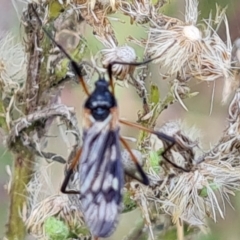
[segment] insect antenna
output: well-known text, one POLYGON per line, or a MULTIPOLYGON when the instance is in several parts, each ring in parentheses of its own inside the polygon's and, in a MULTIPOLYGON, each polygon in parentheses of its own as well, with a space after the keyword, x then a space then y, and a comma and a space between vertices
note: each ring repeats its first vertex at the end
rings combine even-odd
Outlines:
POLYGON ((42 28, 44 32, 48 37, 63 53, 69 60, 73 70, 78 77, 78 79, 83 88, 85 93, 89 96, 90 94, 87 86, 83 78, 82 73, 82 65, 87 65, 94 69, 98 74, 100 79, 100 77, 101 75, 97 68, 94 68, 91 64, 86 61, 81 61, 81 62, 80 66, 76 61, 75 62, 72 58, 60 44, 56 41, 55 40, 53 36, 47 31, 43 25, 41 20, 33 4, 30 4, 34 13, 39 24, 42 28))
POLYGON ((109 63, 107 67, 107 71, 109 78, 109 83, 112 89, 112 93, 114 94, 114 90, 113 77, 113 70, 112 70, 114 65, 118 64, 122 65, 139 66, 146 64, 147 64, 153 61, 158 58, 152 58, 141 62, 126 62, 114 61, 109 63))

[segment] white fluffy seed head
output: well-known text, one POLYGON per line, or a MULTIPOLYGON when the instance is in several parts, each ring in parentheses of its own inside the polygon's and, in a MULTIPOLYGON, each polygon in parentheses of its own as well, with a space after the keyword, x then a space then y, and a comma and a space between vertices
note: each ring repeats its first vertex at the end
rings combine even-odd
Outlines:
POLYGON ((190 26, 184 26, 183 31, 183 35, 185 35, 185 37, 192 41, 194 41, 201 40, 202 36, 202 34, 198 28, 192 25, 188 25, 190 26))
POLYGON ((166 69, 166 72, 171 76, 175 74, 183 69, 183 67, 189 67, 189 63, 194 61, 198 66, 199 64, 197 61, 201 51, 203 47, 201 43, 201 34, 200 30, 196 27, 192 25, 186 25, 182 24, 184 25, 175 26, 168 29, 160 28, 156 27, 150 28, 147 53, 153 58, 158 58, 154 62, 160 63, 161 67, 166 69))
POLYGON ((159 128, 155 129, 166 134, 173 137, 177 135, 177 134, 181 134, 186 136, 192 140, 193 142, 199 140, 197 139, 201 138, 201 132, 196 126, 192 126, 190 127, 184 122, 180 120, 175 120, 167 122, 159 128))
MULTIPOLYGON (((186 22, 181 22, 180 20, 173 25, 167 24, 164 27, 160 26, 156 23, 150 28, 147 47, 147 52, 152 58, 156 58, 155 62, 160 64, 161 69, 169 76, 175 76, 178 72, 182 76, 188 76, 191 78, 195 78, 202 81, 211 81, 222 78, 226 81, 231 78, 231 47, 228 23, 224 11, 219 11, 216 17, 216 19, 221 16, 222 21, 219 21, 225 23, 227 42, 223 42, 211 24, 214 20, 210 19, 205 22, 205 27, 204 31, 200 31, 196 24, 196 17, 189 15, 186 22)), ((197 1, 193 1, 195 2, 191 7, 189 4, 189 8, 195 8, 197 5, 197 1)), ((186 13, 190 14, 190 10, 186 13)))
MULTIPOLYGON (((105 49, 101 51, 102 55, 102 63, 105 68, 112 62, 116 61, 121 62, 128 63, 132 63, 136 62, 137 57, 134 49, 129 46, 125 45, 127 46, 114 47, 110 49, 105 49)), ((117 77, 117 78, 121 80, 125 79, 127 75, 132 73, 134 69, 134 67, 129 65, 118 64, 114 64, 112 68, 113 75, 117 77)))

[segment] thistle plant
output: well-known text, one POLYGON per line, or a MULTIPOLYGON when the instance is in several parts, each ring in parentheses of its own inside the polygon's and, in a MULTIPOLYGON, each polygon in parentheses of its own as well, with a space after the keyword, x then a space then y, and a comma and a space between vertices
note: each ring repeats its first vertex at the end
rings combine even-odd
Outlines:
MULTIPOLYGON (((73 107, 69 107, 61 102, 61 93, 66 83, 75 81, 75 75, 70 66, 69 61, 44 33, 32 10, 33 6, 42 22, 43 26, 76 62, 82 63, 81 72, 89 88, 93 88, 94 68, 105 74, 107 66, 114 61, 131 63, 154 59, 153 63, 137 67, 126 65, 116 64, 113 69, 113 75, 116 80, 128 92, 127 86, 132 85, 142 102, 142 108, 137 110, 138 117, 137 122, 145 127, 157 129, 176 140, 174 144, 167 141, 162 141, 140 130, 137 139, 125 137, 135 142, 134 154, 145 171, 150 181, 149 186, 145 186, 134 179, 140 178, 128 152, 122 151, 124 170, 135 178, 126 177, 124 204, 124 211, 132 211, 136 208, 140 209, 142 218, 133 231, 123 235, 127 239, 136 239, 145 228, 146 238, 157 239, 159 234, 155 232, 154 227, 158 221, 162 221, 165 229, 161 233, 163 239, 168 239, 167 235, 173 228, 178 240, 184 239, 184 224, 198 233, 209 233, 207 221, 211 219, 216 222, 219 215, 222 219, 227 215, 226 204, 230 204, 230 197, 240 190, 239 127, 240 97, 239 82, 239 38, 232 44, 229 31, 226 9, 216 6, 216 16, 209 15, 209 19, 200 20, 198 0, 185 0, 185 19, 181 20, 164 14, 162 10, 167 1, 159 0, 154 2, 147 0, 113 0, 107 1, 97 0, 69 0, 65 1, 55 0, 26 1, 21 20, 23 35, 22 44, 15 42, 12 34, 6 34, 0 37, 0 81, 1 95, 0 122, 5 134, 6 145, 13 154, 14 162, 8 189, 10 201, 9 214, 5 240, 26 239, 27 234, 33 235, 36 239, 91 239, 91 235, 85 224, 78 195, 65 195, 59 193, 59 189, 52 187, 53 178, 49 173, 53 165, 62 165, 62 176, 72 161, 78 148, 82 145, 82 127, 73 107), (228 107, 227 125, 217 143, 208 150, 203 149, 200 136, 195 128, 190 129, 181 121, 169 121, 162 125, 156 127, 157 121, 164 110, 176 102, 180 104, 187 110, 183 100, 195 97, 199 93, 191 91, 190 82, 218 82, 224 80, 222 100, 225 104, 230 95, 234 95, 228 107), (114 27, 113 20, 118 20, 124 29, 124 23, 120 17, 124 15, 130 18, 130 23, 145 31, 145 37, 139 39, 130 34, 122 45, 117 37, 122 30, 114 27), (58 138, 65 143, 64 155, 48 150, 51 141, 49 135, 53 126, 58 126, 58 138), (91 30, 91 36, 102 48, 97 52, 92 51, 85 36, 86 29, 91 30), (167 94, 163 94, 155 82, 165 80, 169 86, 167 94), (154 82, 152 78, 152 64, 158 69, 159 78, 154 82), (225 42, 218 34, 221 25, 225 26, 225 42), (134 46, 141 48, 142 54, 138 53, 134 46)), ((71 180, 69 189, 79 189, 79 178, 77 170, 71 180)), ((118 83, 114 89, 120 88, 118 83)))

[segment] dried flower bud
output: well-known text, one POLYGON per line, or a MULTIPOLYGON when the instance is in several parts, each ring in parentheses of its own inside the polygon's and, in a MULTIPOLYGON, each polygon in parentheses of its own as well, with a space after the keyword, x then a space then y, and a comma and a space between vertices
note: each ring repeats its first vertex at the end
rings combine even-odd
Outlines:
MULTIPOLYGON (((199 155, 203 153, 199 151, 199 143, 197 137, 196 130, 195 128, 189 129, 186 128, 182 122, 178 121, 170 121, 172 122, 168 122, 158 129, 157 130, 166 134, 174 138, 176 142, 172 147, 170 150, 165 153, 165 157, 170 161, 184 169, 188 170, 192 168, 194 164, 203 159, 199 155)), ((165 141, 161 141, 165 150, 169 145, 169 143, 165 141)), ((170 169, 174 167, 169 165, 170 169)), ((157 146, 155 141, 155 147, 157 146)), ((166 164, 166 162, 162 163, 166 164)), ((177 169, 173 169, 174 171, 177 169)))
MULTIPOLYGON (((129 46, 125 45, 127 46, 116 47, 109 49, 105 49, 101 51, 102 55, 102 63, 105 68, 112 62, 116 61, 120 62, 129 63, 133 63, 136 61, 137 57, 134 49, 129 46)), ((113 75, 117 77, 117 79, 121 80, 125 79, 127 75, 131 75, 133 72, 135 68, 134 66, 119 64, 115 64, 112 68, 113 75)))
POLYGON ((193 59, 197 57, 202 48, 201 43, 202 38, 201 37, 201 33, 198 28, 192 25, 188 26, 175 26, 169 29, 165 29, 161 27, 160 28, 156 27, 150 28, 148 47, 148 54, 153 58, 160 57, 155 61, 161 64, 161 67, 166 67, 169 75, 173 75, 178 72, 193 59))
MULTIPOLYGON (((129 172, 133 174, 137 171, 136 167, 129 153, 125 148, 121 153, 122 155, 122 160, 125 171, 129 172)), ((142 153, 139 151, 134 149, 130 149, 132 150, 132 152, 138 161, 139 165, 142 166, 143 164, 143 160, 142 153)))

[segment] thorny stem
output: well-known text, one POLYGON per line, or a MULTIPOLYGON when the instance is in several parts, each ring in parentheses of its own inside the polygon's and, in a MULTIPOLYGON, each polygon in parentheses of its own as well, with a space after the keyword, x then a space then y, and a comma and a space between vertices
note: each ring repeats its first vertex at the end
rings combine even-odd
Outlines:
MULTIPOLYGON (((7 227, 6 238, 9 240, 16 240, 14 239, 23 240, 26 238, 26 230, 23 219, 21 215, 22 210, 27 204, 28 199, 27 192, 27 186, 29 182, 34 171, 34 165, 35 159, 34 154, 29 151, 23 144, 19 138, 15 143, 11 144, 11 150, 16 153, 14 156, 14 166, 12 175, 13 177, 11 185, 10 196, 10 206, 9 217, 7 227)), ((26 95, 24 97, 26 104, 23 108, 23 111, 26 115, 35 111, 39 100, 38 95, 39 74, 39 70, 41 66, 41 53, 37 49, 39 45, 39 40, 38 36, 39 32, 39 27, 34 34, 30 33, 27 37, 27 42, 29 48, 30 45, 29 54, 29 58, 27 70, 28 73, 27 76, 24 94, 26 95)))
MULTIPOLYGON (((41 107, 47 107, 54 103, 57 98, 50 91, 46 93, 49 89, 49 85, 43 83, 51 81, 55 83, 60 82, 62 78, 55 76, 49 76, 48 74, 46 60, 44 64, 41 60, 44 54, 46 54, 50 51, 51 45, 51 41, 40 41, 41 37, 41 27, 37 24, 34 26, 33 18, 31 18, 31 8, 28 7, 24 16, 30 17, 30 20, 25 18, 26 42, 26 47, 29 56, 27 70, 27 77, 25 87, 23 91, 24 96, 21 97, 24 99, 25 104, 22 108, 22 112, 24 112, 26 116, 35 112, 41 107), (30 31, 26 30, 28 29, 33 29, 30 31), (38 50, 42 48, 42 52, 38 50)), ((26 240, 26 228, 24 223, 23 214, 28 202, 27 186, 30 181, 35 169, 35 156, 34 152, 24 146, 23 142, 21 140, 21 136, 14 141, 9 143, 9 147, 12 152, 14 152, 14 166, 12 174, 12 180, 10 194, 10 202, 9 217, 7 225, 6 237, 5 238, 9 240, 26 240)), ((36 122, 34 125, 25 129, 25 134, 31 133, 37 135, 41 140, 53 120, 52 118, 48 120, 48 125, 42 126, 45 124, 36 122)))
MULTIPOLYGON (((34 145, 29 136, 37 136, 40 143, 42 141, 52 122, 55 116, 60 116, 70 124, 69 128, 71 127, 76 128, 76 119, 68 109, 63 106, 57 105, 60 89, 57 87, 62 83, 63 79, 67 79, 67 64, 61 65, 60 69, 58 68, 60 74, 49 74, 48 55, 52 47, 51 41, 42 35, 42 29, 38 22, 36 22, 36 18, 32 11, 31 3, 23 14, 23 18, 26 36, 25 38, 26 48, 28 55, 28 61, 26 82, 22 92, 22 98, 25 105, 18 106, 26 116, 18 119, 19 116, 11 116, 17 125, 22 118, 26 126, 19 132, 18 126, 13 126, 9 133, 8 142, 8 146, 14 154, 14 166, 12 174, 12 179, 10 193, 10 202, 9 217, 7 225, 7 229, 5 238, 8 240, 26 240, 26 229, 23 218, 27 219, 26 212, 29 198, 28 194, 27 187, 34 173, 36 166, 36 151, 32 150, 30 144, 34 145), (39 115, 43 109, 48 109, 44 117, 35 121, 28 121, 39 115), (54 106, 58 106, 61 111, 56 113, 52 117, 48 114, 53 114, 54 106), (54 88, 51 92, 50 90, 54 85, 54 88), (27 141, 28 147, 25 146, 27 141)), ((77 48, 82 49, 86 44, 80 41, 77 48)), ((47 153, 41 155, 53 159, 53 154, 47 153)), ((63 163, 64 159, 60 157, 56 158, 63 163)), ((75 129, 76 134, 80 135, 79 131, 75 129)), ((78 57, 82 58, 85 53, 78 57)))
POLYGON ((26 206, 27 195, 26 188, 26 184, 30 181, 33 171, 34 161, 33 163, 34 158, 34 154, 30 151, 22 147, 22 144, 19 140, 15 147, 19 149, 19 153, 14 154, 14 169, 13 176, 10 193, 10 199, 9 218, 7 228, 6 236, 8 240, 12 240, 19 239, 17 240, 25 239, 26 231, 25 225, 23 221, 23 216, 19 215, 24 206, 26 206))
MULTIPOLYGON (((23 219, 20 213, 24 210, 23 209, 27 204, 28 197, 26 188, 31 178, 31 176, 34 170, 34 163, 35 159, 34 154, 30 153, 18 138, 18 141, 12 144, 11 148, 13 152, 17 152, 14 156, 14 160, 13 177, 11 185, 10 198, 10 209, 8 222, 7 227, 6 238, 9 240, 16 240, 14 239, 23 240, 26 238, 26 230, 23 219)), ((37 49, 39 42, 36 32, 28 35, 28 46, 31 46, 29 50, 29 54, 28 71, 25 88, 25 97, 24 97, 26 104, 23 110, 26 115, 32 112, 36 109, 38 100, 38 94, 39 70, 41 66, 40 58, 41 58, 39 51, 37 49)))

